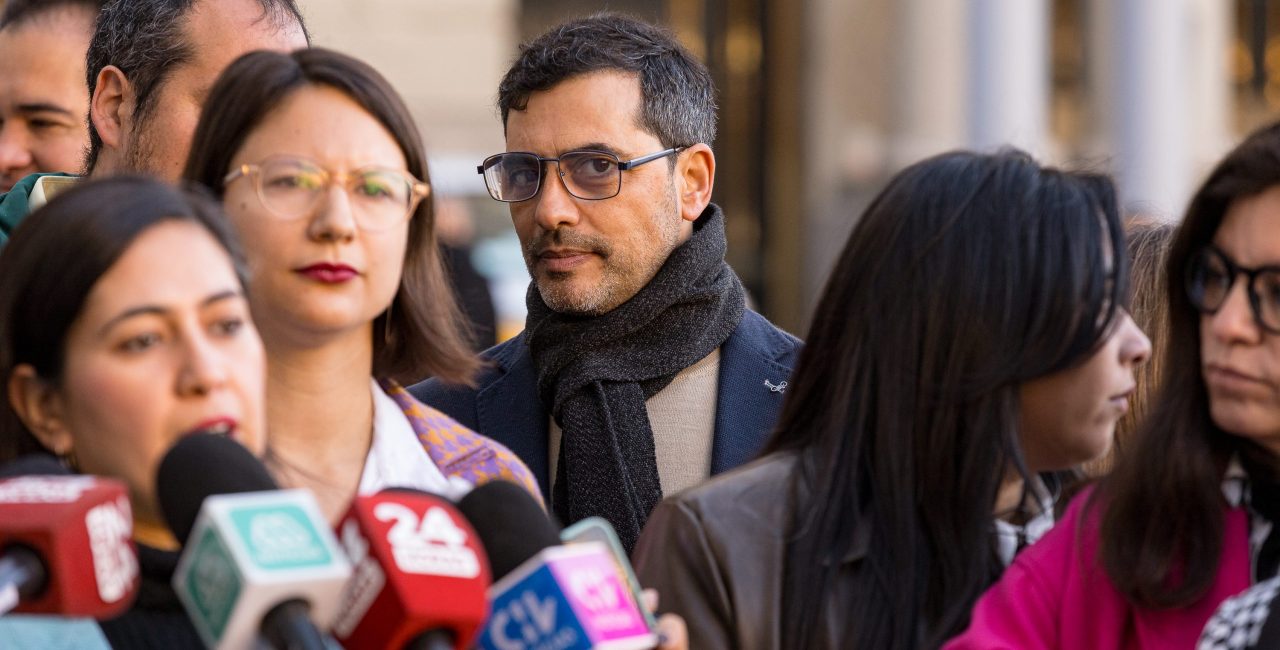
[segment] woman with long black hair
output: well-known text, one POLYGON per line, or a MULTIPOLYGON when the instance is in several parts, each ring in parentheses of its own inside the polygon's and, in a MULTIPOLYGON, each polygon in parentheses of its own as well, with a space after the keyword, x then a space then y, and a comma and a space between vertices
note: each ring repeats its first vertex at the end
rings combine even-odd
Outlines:
POLYGON ((1193 198, 1172 245, 1166 266, 1169 327, 1160 391, 1147 418, 1109 476, 1096 489, 1074 501, 1060 527, 1024 555, 976 607, 970 629, 952 645, 956 648, 1192 648, 1214 609, 1227 597, 1277 574, 1280 561, 1280 377, 1280 123, 1253 133, 1222 160, 1193 198))
POLYGON ((1124 310, 1127 283, 1124 241, 1113 185, 1106 177, 1047 169, 1017 151, 986 155, 960 152, 927 159, 899 173, 859 219, 822 295, 773 440, 760 461, 665 502, 655 511, 635 553, 641 580, 661 592, 664 606, 688 620, 691 648, 933 648, 965 627, 971 607, 1020 547, 1052 524, 1053 485, 1040 474, 1071 467, 1105 453, 1133 386, 1133 369, 1149 355, 1149 343, 1124 310))

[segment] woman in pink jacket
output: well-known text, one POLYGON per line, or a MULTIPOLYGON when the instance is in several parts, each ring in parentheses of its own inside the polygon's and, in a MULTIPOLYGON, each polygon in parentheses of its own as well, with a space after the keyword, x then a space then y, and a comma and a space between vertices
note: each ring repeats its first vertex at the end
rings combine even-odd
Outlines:
POLYGON ((1251 135, 1220 163, 1193 199, 1169 255, 1167 268, 1170 327, 1161 393, 1133 445, 1097 489, 1078 498, 1054 530, 1022 554, 975 608, 969 629, 946 647, 954 650, 972 648, 1193 648, 1209 616, 1223 599, 1276 574, 1280 556, 1280 532, 1273 532, 1280 508, 1277 475, 1280 465, 1280 127, 1279 123, 1251 135))

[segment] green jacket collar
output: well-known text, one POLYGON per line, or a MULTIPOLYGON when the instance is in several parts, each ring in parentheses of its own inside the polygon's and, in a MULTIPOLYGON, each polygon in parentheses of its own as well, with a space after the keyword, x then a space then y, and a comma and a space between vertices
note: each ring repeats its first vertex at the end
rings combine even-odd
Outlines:
POLYGON ((72 174, 56 173, 37 173, 26 176, 13 186, 8 193, 0 194, 0 246, 5 245, 11 233, 29 213, 29 198, 35 183, 43 176, 73 176, 72 174))

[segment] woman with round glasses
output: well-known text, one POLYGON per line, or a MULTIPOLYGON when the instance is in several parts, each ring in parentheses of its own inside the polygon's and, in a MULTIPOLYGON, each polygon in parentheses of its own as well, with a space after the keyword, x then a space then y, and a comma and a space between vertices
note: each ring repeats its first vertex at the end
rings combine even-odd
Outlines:
POLYGON ((857 221, 823 293, 774 433, 763 459, 664 501, 651 516, 634 554, 640 579, 661 592, 664 606, 688 620, 691 648, 753 650, 830 648, 903 649, 934 648, 963 628, 973 604, 1021 547, 1053 524, 1053 491, 1044 474, 1076 466, 1105 453, 1133 386, 1133 370, 1150 354, 1149 342, 1124 310, 1127 278, 1123 236, 1112 183, 1104 177, 1043 168, 1020 151, 989 155, 957 151, 921 161, 897 174, 857 221))
POLYGON ((391 485, 449 494, 463 488, 457 479, 473 484, 500 477, 517 482, 536 496, 540 494, 526 467, 507 449, 414 400, 399 384, 432 375, 459 382, 468 382, 476 363, 459 328, 459 317, 437 253, 426 163, 420 137, 401 99, 374 69, 345 55, 314 47, 289 54, 258 52, 246 55, 229 66, 213 87, 196 131, 184 176, 208 185, 221 199, 244 244, 252 276, 251 305, 267 351, 268 464, 284 484, 312 489, 329 518, 336 520, 355 496, 391 485))
POLYGON ((1167 265, 1168 337, 1160 388, 1147 418, 1109 476, 1092 492, 1077 498, 1057 528, 1022 555, 976 606, 970 629, 948 648, 1192 648, 1217 604, 1251 584, 1274 576, 1280 563, 1280 327, 1280 124, 1252 134, 1221 161, 1195 195, 1169 252, 1167 265))

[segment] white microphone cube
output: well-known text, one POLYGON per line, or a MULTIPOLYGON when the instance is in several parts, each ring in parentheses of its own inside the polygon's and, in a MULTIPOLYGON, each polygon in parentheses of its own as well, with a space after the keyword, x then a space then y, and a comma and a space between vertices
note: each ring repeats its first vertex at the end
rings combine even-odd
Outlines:
POLYGON ((205 500, 174 574, 173 586, 202 639, 209 648, 247 648, 256 643, 264 616, 277 604, 297 598, 310 604, 310 618, 323 630, 337 615, 344 587, 351 574, 351 567, 319 509, 313 495, 305 490, 279 490, 273 491, 211 496, 205 500))

